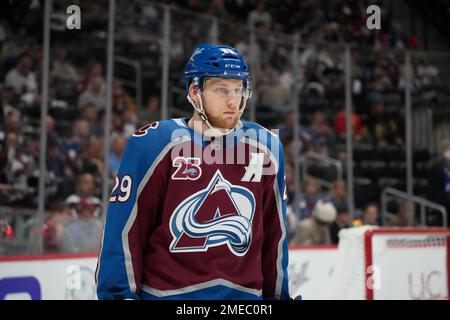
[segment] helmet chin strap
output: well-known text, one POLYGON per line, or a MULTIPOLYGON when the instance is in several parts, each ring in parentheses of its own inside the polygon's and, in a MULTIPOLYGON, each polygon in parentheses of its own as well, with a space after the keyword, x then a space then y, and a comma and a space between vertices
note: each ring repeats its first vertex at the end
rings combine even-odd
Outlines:
MULTIPOLYGON (((199 100, 199 105, 201 106, 197 106, 196 104, 189 94, 187 96, 188 101, 189 101, 194 108, 195 110, 200 116, 203 122, 211 129, 215 131, 221 132, 223 136, 227 135, 235 130, 236 126, 234 128, 230 129, 229 129, 224 133, 218 128, 212 126, 209 121, 205 111, 203 107, 203 104, 202 99, 200 93, 200 89, 196 94, 196 95, 199 100)), ((239 115, 237 123, 238 123, 245 109, 246 103, 247 98, 243 97, 242 98, 243 100, 241 101, 242 107, 240 105, 239 111, 239 115)))

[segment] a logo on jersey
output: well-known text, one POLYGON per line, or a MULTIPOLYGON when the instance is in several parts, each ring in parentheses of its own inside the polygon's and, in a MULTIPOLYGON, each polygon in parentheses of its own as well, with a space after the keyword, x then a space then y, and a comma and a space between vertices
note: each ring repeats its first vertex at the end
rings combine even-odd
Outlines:
POLYGON ((214 246, 227 245, 230 251, 237 256, 245 255, 250 245, 252 236, 252 220, 254 215, 256 202, 253 194, 249 189, 232 184, 224 178, 218 169, 206 188, 192 195, 182 202, 174 211, 170 220, 170 230, 173 237, 170 247, 170 252, 203 252, 214 246))
POLYGON ((246 171, 241 181, 248 182, 260 182, 261 180, 263 168, 264 160, 264 153, 251 153, 251 158, 248 166, 245 167, 246 171))
POLYGON ((159 123, 160 122, 157 121, 153 122, 144 126, 134 133, 133 136, 138 137, 139 137, 143 136, 147 134, 149 129, 155 129, 158 127, 159 123))
POLYGON ((182 157, 178 157, 173 160, 173 166, 178 168, 176 170, 172 175, 172 179, 177 180, 196 180, 200 178, 202 172, 200 167, 201 161, 200 163, 200 158, 182 157))

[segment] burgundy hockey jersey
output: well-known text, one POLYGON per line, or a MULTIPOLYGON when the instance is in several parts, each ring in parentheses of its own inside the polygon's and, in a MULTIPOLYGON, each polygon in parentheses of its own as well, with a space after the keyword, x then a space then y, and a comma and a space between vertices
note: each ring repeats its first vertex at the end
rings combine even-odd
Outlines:
POLYGON ((188 119, 174 119, 152 123, 142 128, 130 138, 123 156, 108 207, 97 271, 97 292, 99 299, 289 299, 287 267, 288 261, 285 222, 285 182, 283 148, 277 136, 255 123, 240 121, 238 126, 232 133, 215 139, 202 137, 187 126, 188 119))

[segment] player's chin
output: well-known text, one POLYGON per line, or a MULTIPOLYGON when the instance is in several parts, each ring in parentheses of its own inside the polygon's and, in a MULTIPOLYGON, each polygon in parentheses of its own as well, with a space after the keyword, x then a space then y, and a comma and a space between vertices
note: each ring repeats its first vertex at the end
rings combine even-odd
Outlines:
POLYGON ((235 127, 238 121, 238 116, 234 116, 232 117, 225 117, 218 119, 214 119, 214 123, 210 123, 215 127, 216 127, 224 129, 231 129, 235 127))
POLYGON ((223 120, 223 124, 222 128, 230 129, 233 129, 236 125, 238 121, 238 117, 230 117, 223 120))

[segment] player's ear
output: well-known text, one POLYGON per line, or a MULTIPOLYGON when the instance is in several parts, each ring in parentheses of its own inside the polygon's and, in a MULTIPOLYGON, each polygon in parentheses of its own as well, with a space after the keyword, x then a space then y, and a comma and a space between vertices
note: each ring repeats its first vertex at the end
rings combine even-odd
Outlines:
POLYGON ((192 83, 189 86, 189 94, 193 100, 197 103, 198 103, 197 92, 198 94, 198 87, 192 83))

